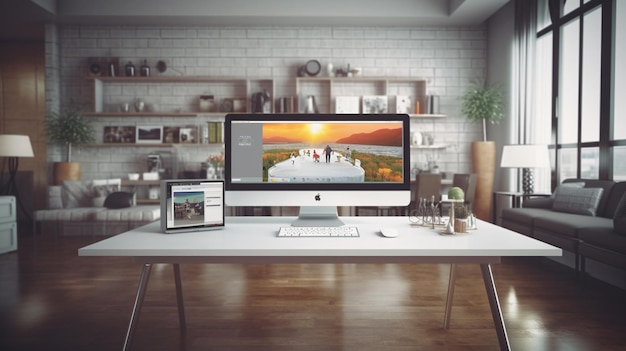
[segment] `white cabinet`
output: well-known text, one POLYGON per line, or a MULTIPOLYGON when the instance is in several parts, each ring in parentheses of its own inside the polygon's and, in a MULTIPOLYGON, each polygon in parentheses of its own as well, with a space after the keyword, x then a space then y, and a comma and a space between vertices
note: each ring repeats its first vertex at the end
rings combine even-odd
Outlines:
POLYGON ((16 198, 13 196, 0 196, 0 254, 17 250, 17 234, 16 211, 16 198))

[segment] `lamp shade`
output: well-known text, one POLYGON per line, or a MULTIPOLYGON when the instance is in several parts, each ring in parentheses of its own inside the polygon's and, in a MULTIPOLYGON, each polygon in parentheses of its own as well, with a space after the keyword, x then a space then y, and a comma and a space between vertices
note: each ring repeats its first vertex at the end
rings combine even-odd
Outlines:
POLYGON ((34 157, 33 151, 29 136, 25 135, 16 135, 7 134, 3 135, 0 135, 0 157, 34 157))
POLYGON ((550 162, 548 149, 547 145, 542 145, 528 144, 526 145, 505 145, 503 149, 500 167, 504 168, 550 168, 550 162))

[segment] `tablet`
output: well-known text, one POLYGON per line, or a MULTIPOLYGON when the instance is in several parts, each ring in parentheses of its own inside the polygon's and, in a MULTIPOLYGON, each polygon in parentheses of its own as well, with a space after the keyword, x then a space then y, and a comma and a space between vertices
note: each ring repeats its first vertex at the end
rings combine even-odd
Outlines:
POLYGON ((174 233, 220 229, 224 227, 224 180, 217 180, 188 179, 190 180, 161 180, 160 188, 161 230, 166 233, 174 233))

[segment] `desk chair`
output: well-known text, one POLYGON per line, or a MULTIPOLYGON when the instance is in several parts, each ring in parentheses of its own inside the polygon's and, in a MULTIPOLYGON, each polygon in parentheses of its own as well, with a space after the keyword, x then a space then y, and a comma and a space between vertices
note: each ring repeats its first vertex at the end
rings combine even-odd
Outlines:
POLYGON ((435 202, 439 202, 441 199, 441 188, 442 178, 441 174, 437 173, 417 173, 416 178, 415 187, 411 209, 415 209, 419 206, 419 202, 421 198, 425 198, 429 201, 434 195, 435 202))
POLYGON ((477 174, 465 174, 457 173, 459 174, 454 174, 453 179, 452 186, 461 188, 464 192, 465 196, 465 200, 464 204, 471 210, 471 207, 475 197, 477 178, 477 174))

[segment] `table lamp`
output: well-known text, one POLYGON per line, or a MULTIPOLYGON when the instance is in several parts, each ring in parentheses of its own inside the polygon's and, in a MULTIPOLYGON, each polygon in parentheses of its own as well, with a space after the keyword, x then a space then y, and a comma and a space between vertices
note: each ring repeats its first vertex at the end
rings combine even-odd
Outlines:
POLYGON ((505 145, 503 149, 500 167, 505 168, 522 168, 523 180, 523 194, 532 194, 534 191, 534 179, 532 171, 533 168, 550 168, 550 163, 547 145, 524 144, 526 145, 505 145))
POLYGON ((2 171, 0 174, 0 195, 15 195, 17 202, 24 213, 26 213, 20 201, 17 186, 15 180, 19 163, 19 157, 34 157, 33 151, 29 136, 25 135, 13 135, 7 134, 3 135, 0 135, 0 157, 5 157, 2 166, 2 171), (7 161, 8 163, 8 167, 9 179, 5 186, 3 182, 4 171, 7 161))

